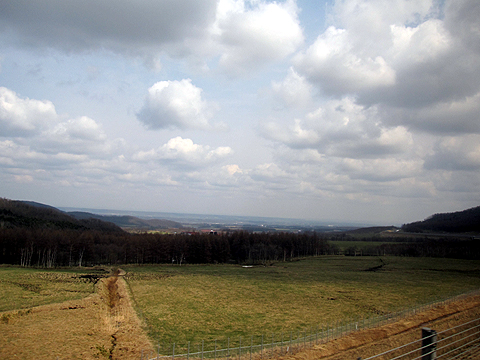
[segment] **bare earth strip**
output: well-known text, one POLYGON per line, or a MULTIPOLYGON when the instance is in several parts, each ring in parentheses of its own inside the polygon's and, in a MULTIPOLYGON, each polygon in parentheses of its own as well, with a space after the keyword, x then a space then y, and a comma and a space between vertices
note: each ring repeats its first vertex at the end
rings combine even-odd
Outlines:
POLYGON ((36 307, 28 310, 14 311, 1 314, 0 329, 0 359, 122 359, 140 359, 142 348, 146 351, 153 351, 152 346, 132 306, 125 282, 121 276, 114 276, 101 280, 98 284, 98 289, 96 293, 83 299, 36 307))

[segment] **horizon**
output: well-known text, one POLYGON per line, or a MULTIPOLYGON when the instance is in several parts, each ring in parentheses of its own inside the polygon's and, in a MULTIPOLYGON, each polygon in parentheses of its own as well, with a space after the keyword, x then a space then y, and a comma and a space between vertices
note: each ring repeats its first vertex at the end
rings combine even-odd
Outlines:
POLYGON ((59 0, 45 0, 35 3, 15 1, 0 12, 0 196, 68 207, 209 215, 242 216, 387 225, 419 221, 437 213, 453 212, 471 208, 480 203, 480 50, 480 7, 477 0, 416 1, 395 0, 388 3, 372 0, 218 0, 165 2, 109 0, 70 5, 59 0))
POLYGON ((129 215, 141 218, 149 219, 150 218, 170 220, 180 222, 183 220, 188 222, 207 221, 214 223, 215 220, 223 220, 222 223, 230 223, 231 221, 256 223, 261 222, 270 225, 276 224, 306 226, 356 226, 361 227, 376 226, 401 226, 394 224, 384 225, 380 224, 351 222, 339 220, 321 220, 292 218, 238 215, 208 214, 168 212, 158 211, 140 211, 130 210, 108 209, 80 208, 76 207, 55 207, 62 211, 69 212, 82 211, 99 215, 112 215, 116 216, 129 215), (160 218, 156 215, 164 215, 160 218))

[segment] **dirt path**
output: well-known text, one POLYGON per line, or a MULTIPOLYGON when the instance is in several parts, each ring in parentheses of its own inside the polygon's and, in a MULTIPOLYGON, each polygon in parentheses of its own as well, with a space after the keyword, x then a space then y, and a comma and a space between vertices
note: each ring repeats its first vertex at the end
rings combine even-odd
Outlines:
POLYGON ((113 276, 103 280, 103 289, 100 293, 108 307, 105 320, 106 326, 111 334, 111 345, 109 351, 109 359, 141 359, 142 351, 153 351, 152 345, 146 333, 143 331, 141 322, 134 310, 130 296, 127 290, 127 286, 123 276, 125 272, 119 268, 113 276))
POLYGON ((96 293, 83 299, 37 307, 27 310, 9 312, 8 321, 0 322, 0 359, 60 359, 131 359, 140 360, 142 351, 154 351, 152 346, 133 307, 121 270, 113 276, 99 280, 96 293))

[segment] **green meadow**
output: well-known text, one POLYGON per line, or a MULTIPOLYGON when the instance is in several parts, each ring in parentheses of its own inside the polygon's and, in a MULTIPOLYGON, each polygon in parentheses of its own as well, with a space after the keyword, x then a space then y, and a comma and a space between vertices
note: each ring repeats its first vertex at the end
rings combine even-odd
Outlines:
POLYGON ((94 285, 85 281, 78 276, 89 273, 87 270, 83 270, 57 269, 53 270, 15 267, 9 266, 0 266, 0 312, 15 310, 25 309, 37 306, 61 302, 69 300, 84 298, 94 292, 94 285))
POLYGON ((340 321, 366 318, 400 310, 442 299, 480 288, 480 261, 425 258, 324 256, 296 261, 275 263, 270 266, 243 267, 238 265, 130 266, 124 268, 127 272, 126 280, 134 297, 137 309, 146 323, 153 342, 183 344, 205 342, 210 344, 215 340, 225 343, 227 338, 236 339, 240 338, 249 339, 254 335, 288 334, 334 324, 340 321))
MULTIPOLYGON (((125 277, 138 313, 141 317, 153 342, 161 344, 178 344, 177 351, 183 351, 189 341, 194 351, 204 339, 206 348, 218 340, 219 347, 225 347, 228 340, 233 347, 240 337, 248 344, 255 335, 254 343, 259 344, 262 335, 271 340, 272 334, 288 337, 302 332, 337 324, 341 322, 372 317, 447 298, 470 291, 480 289, 480 261, 426 258, 321 256, 289 262, 279 262, 266 266, 243 267, 239 265, 171 265, 129 266, 121 267, 128 272, 125 277)), ((0 266, 0 312, 29 309, 36 306, 86 297, 95 291, 93 283, 87 282, 79 276, 94 273, 93 269, 40 269, 0 266)))

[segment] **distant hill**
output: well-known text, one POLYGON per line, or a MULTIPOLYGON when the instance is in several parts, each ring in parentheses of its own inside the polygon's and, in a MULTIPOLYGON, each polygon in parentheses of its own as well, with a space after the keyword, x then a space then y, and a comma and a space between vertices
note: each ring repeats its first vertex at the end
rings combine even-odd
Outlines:
POLYGON ((67 229, 90 230, 95 230, 105 232, 124 232, 121 228, 112 223, 92 218, 79 220, 51 206, 33 202, 12 200, 0 198, 0 228, 15 228, 38 229, 67 229))
POLYGON ((75 218, 80 220, 87 219, 97 219, 103 221, 107 221, 112 223, 126 230, 159 230, 172 228, 181 229, 182 225, 177 222, 169 220, 157 219, 141 219, 133 216, 123 215, 122 216, 116 215, 100 215, 87 212, 68 212, 68 214, 75 218))
POLYGON ((473 208, 457 212, 436 214, 431 216, 425 220, 403 225, 402 230, 406 232, 434 232, 457 233, 480 233, 480 206, 473 208))
POLYGON ((357 229, 347 231, 346 233, 352 235, 366 235, 379 234, 383 232, 391 232, 399 230, 400 229, 394 226, 378 226, 376 227, 365 227, 357 229))

